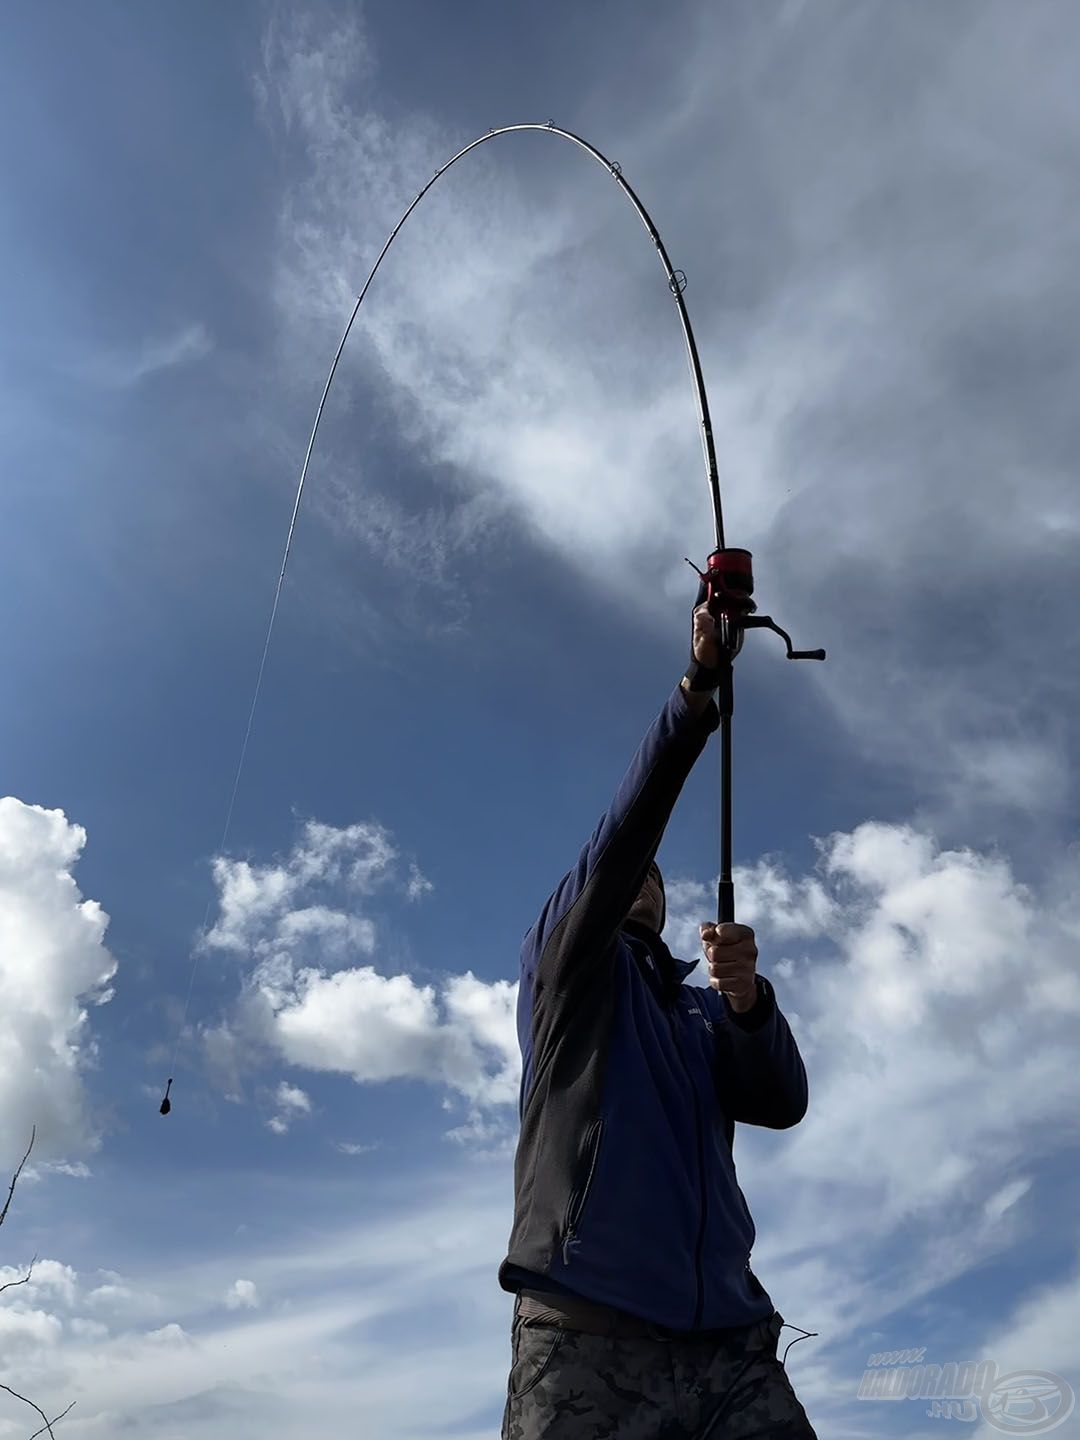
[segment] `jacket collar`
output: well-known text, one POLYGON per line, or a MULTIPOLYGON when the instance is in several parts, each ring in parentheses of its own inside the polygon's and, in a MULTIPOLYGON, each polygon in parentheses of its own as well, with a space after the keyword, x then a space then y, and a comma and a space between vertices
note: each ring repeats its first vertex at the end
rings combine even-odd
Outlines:
POLYGON ((626 920, 621 928, 624 934, 643 944, 654 961, 658 977, 670 998, 677 995, 684 981, 697 966, 698 960, 684 961, 674 957, 660 935, 651 927, 637 920, 626 920))

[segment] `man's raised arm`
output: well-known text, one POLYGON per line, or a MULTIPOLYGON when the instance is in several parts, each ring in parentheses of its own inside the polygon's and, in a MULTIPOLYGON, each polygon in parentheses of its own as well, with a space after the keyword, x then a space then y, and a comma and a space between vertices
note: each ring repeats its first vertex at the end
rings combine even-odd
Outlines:
MULTIPOLYGON (((563 877, 522 946, 523 979, 559 995, 598 983, 610 969, 615 954, 615 938, 643 884, 684 784, 720 719, 711 691, 692 691, 684 678, 646 733, 608 808, 580 853, 576 866, 563 877)), ((701 664, 711 663, 716 623, 703 605, 694 614, 694 654, 701 664)))

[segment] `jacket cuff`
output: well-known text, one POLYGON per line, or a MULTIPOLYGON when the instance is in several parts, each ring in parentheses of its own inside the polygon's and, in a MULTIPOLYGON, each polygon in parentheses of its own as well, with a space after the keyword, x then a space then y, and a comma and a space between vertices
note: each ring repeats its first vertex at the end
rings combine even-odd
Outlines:
POLYGON ((775 1012, 775 1000, 772 987, 764 976, 756 975, 755 980, 757 995, 754 1005, 748 1010, 740 1013, 734 1010, 727 996, 723 997, 728 1018, 741 1030, 752 1033, 762 1028, 775 1012))
POLYGON ((670 712, 678 730, 684 731, 704 729, 706 734, 710 734, 719 728, 721 718, 715 699, 711 697, 708 704, 703 712, 692 711, 686 693, 679 682, 669 699, 670 712))

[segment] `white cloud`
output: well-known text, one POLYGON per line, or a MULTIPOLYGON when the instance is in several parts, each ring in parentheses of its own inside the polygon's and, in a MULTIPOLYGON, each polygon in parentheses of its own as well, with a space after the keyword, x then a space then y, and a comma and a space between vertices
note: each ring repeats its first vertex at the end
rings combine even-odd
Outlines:
MULTIPOLYGON (((1067 1166, 1080 1145, 1080 1079, 1074 1061, 1078 1008, 1048 1010, 1041 995, 1074 970, 1077 857, 1069 856, 1036 892, 1018 882, 1001 857, 943 848, 910 827, 869 823, 821 842, 818 874, 834 905, 828 932, 802 947, 800 962, 776 988, 808 1066, 811 1099, 805 1120, 781 1139, 745 1129, 738 1140, 740 1178, 758 1226, 755 1268, 785 1316, 837 1345, 908 1307, 923 1304, 974 1268, 1033 1244, 1032 1214, 1021 1200, 1048 1196, 1038 1177, 1052 1159, 1067 1166)), ((835 1403, 843 1379, 805 1349, 800 1355, 807 1397, 823 1408, 835 1403)), ((786 950, 784 912, 774 934, 764 912, 758 926, 761 971, 774 977, 786 950)))
POLYGON ((306 969, 296 977, 295 988, 274 990, 275 1026, 285 1057, 292 1063, 322 1069, 347 1071, 361 1079, 381 1081, 413 1074, 421 1068, 438 1025, 432 987, 418 986, 407 976, 383 977, 369 966, 328 975, 306 969))
POLYGON ((145 1337, 146 1341, 153 1345, 170 1346, 189 1346, 192 1342, 192 1338, 181 1326, 174 1322, 170 1323, 156 1330, 148 1332, 145 1337))
POLYGON ((256 1285, 252 1281, 245 1279, 237 1279, 226 1295, 225 1302, 227 1309, 254 1309, 259 1307, 259 1299, 256 1285))
MULTIPOLYGON (((782 1136, 740 1127, 736 1144, 740 1180, 758 1227, 754 1267, 786 1319, 820 1335, 792 1352, 792 1374, 812 1416, 830 1416, 829 1433, 862 1434, 857 1416, 846 1430, 845 1397, 856 1392, 850 1345, 901 1312, 918 1317, 917 1344, 936 1336, 937 1298, 947 1286, 1000 1259, 1011 1267, 1038 1252, 1038 1217, 1060 1185, 1050 1171, 1073 1173, 1080 1148, 1080 1075, 1074 1061, 1080 1006, 1075 959, 1080 928, 1080 848, 1073 847, 1046 864, 1036 884, 1021 883, 1003 855, 944 845, 912 825, 869 822, 818 841, 818 864, 809 875, 791 875, 776 856, 737 872, 740 917, 756 926, 762 973, 772 977, 808 1067, 810 1099, 804 1122, 782 1136)), ((1001 1366, 1068 1370, 1078 1291, 1074 1281, 1029 1301, 1023 1279, 1015 1280, 1016 1317, 983 1347, 1001 1366)), ((699 952, 697 923, 714 912, 715 885, 669 878, 668 943, 688 958, 699 952)), ((957 1352, 930 1358, 962 1360, 977 1350, 987 1316, 978 1315, 958 1338, 940 1340, 957 1352)), ((1080 1257, 1080 1229, 1063 1213, 1054 1244, 1080 1257)), ((1074 1188, 1066 1188, 1062 1209, 1075 1207, 1074 1188)))
POLYGON ((276 1103, 279 1111, 268 1123, 269 1128, 280 1135, 286 1133, 292 1121, 300 1114, 310 1114, 311 1108, 310 1097, 301 1089, 285 1082, 281 1082, 276 1093, 276 1103))
POLYGON ((24 1284, 18 1284, 18 1296, 11 1295, 12 1300, 18 1299, 19 1303, 28 1302, 52 1295, 59 1296, 68 1306, 74 1303, 78 1280, 77 1273, 69 1266, 53 1260, 44 1259, 22 1268, 0 1266, 0 1288, 10 1283, 20 1282, 30 1270, 30 1279, 24 1284))
POLYGON ((309 1113, 311 1108, 310 1100, 306 1093, 297 1087, 290 1085, 286 1082, 281 1082, 278 1091, 278 1103, 284 1108, 294 1109, 304 1113, 309 1113))
MULTIPOLYGON (((355 965, 356 956, 374 952, 378 940, 375 923, 356 909, 385 887, 410 901, 431 888, 413 862, 401 878, 400 856, 388 833, 375 823, 336 828, 309 820, 289 857, 263 866, 218 856, 214 865, 221 912, 205 943, 249 958, 251 966, 237 1013, 206 1035, 213 1066, 233 1096, 240 1094, 242 1070, 268 1045, 293 1066, 348 1074, 358 1081, 377 1083, 410 1078, 449 1088, 475 1106, 505 1106, 516 1102, 519 1070, 515 1015, 516 986, 502 980, 488 985, 470 973, 449 978, 439 986, 418 983, 406 974, 383 975, 371 964, 355 965)), ((304 1094, 282 1084, 269 1128, 281 1134, 304 1108, 294 1097, 304 1094)))
POLYGON ((505 1119, 492 1119, 490 1115, 472 1107, 464 1124, 453 1127, 445 1133, 444 1138, 453 1143, 467 1147, 472 1151, 482 1150, 489 1155, 503 1155, 511 1159, 515 1151, 517 1140, 516 1128, 509 1125, 505 1119))
POLYGON ((0 1309, 0 1345, 6 1357, 42 1346, 54 1346, 61 1339, 62 1325, 56 1317, 43 1311, 5 1306, 0 1309))
MULTIPOLYGON (((998 1167, 1035 1161, 1034 1140, 1019 1137, 1011 1075, 1035 1094, 1032 1114, 1059 1126, 1061 1143, 1080 1137, 1070 1101, 1080 1099, 1069 1057, 1068 1031, 1080 1013, 1072 958, 1080 912, 1075 856, 1047 874, 1043 894, 1017 881, 1003 856, 941 846, 913 826, 870 822, 819 841, 816 871, 793 878, 775 856, 739 871, 741 913, 757 928, 763 971, 778 981, 813 1075, 811 1112, 789 1139, 783 1162, 807 1203, 841 1169, 873 1199, 844 1221, 844 1238, 871 1246, 874 1235, 952 1204, 965 1209, 971 1222, 953 1254, 962 1270, 980 1247, 999 1243, 995 1222, 1019 1213, 998 1167), (953 1138, 955 1110, 940 1104, 941 1087, 973 1113, 960 1143, 953 1138), (908 1157, 925 1149, 936 1158, 914 1169, 908 1157)), ((516 980, 484 981, 471 972, 422 983, 406 973, 383 975, 375 962, 335 969, 303 962, 304 926, 289 921, 312 911, 300 879, 274 895, 273 919, 249 926, 256 938, 241 1005, 224 1028, 233 1037, 250 1036, 297 1068, 346 1074, 365 1084, 420 1079, 467 1103, 467 1119, 450 1132, 455 1140, 503 1138, 517 1101, 521 1065, 516 1032, 516 980), (297 910, 281 909, 285 892, 297 910)), ((697 927, 715 891, 697 882, 671 877, 667 942, 687 958, 700 953, 697 927)), ((281 1091, 274 1125, 284 1131, 291 1113, 281 1091)))
POLYGON ((76 1317, 67 1322, 71 1335, 78 1340, 94 1343, 107 1338, 109 1333, 108 1326, 99 1321, 76 1317))
POLYGON ((52 1164, 47 1164, 41 1167, 46 1172, 66 1175, 71 1178, 88 1179, 92 1177, 92 1170, 83 1162, 67 1163, 59 1162, 52 1164))
POLYGON ((332 887, 336 893, 354 899, 370 896, 390 880, 399 857, 386 831, 378 823, 360 824, 339 828, 308 820, 297 844, 285 859, 263 866, 223 856, 214 858, 214 878, 219 891, 219 918, 205 940, 210 946, 242 952, 257 948, 266 955, 278 941, 288 946, 304 937, 317 938, 321 947, 370 951, 374 942, 374 928, 369 920, 320 904, 298 905, 296 896, 332 887))
POLYGON ((119 1306, 125 1306, 137 1301, 138 1297, 136 1292, 124 1284, 115 1282, 110 1282, 96 1287, 87 1294, 86 1301, 90 1305, 119 1306))
POLYGON ((477 1104, 504 1105, 516 1101, 520 1066, 514 1017, 516 986, 502 980, 487 984, 469 973, 446 981, 441 993, 443 1020, 433 985, 419 985, 406 975, 386 977, 369 966, 326 974, 313 969, 301 970, 293 979, 256 972, 255 982, 268 1006, 268 1033, 285 1059, 294 1065, 349 1074, 358 1081, 381 1083, 397 1079, 416 1079, 450 1087, 477 1104))
POLYGON ((499 979, 489 983, 477 979, 468 970, 464 975, 452 978, 446 985, 444 998, 449 1028, 466 1039, 459 1072, 451 1060, 447 1072, 450 1083, 475 1102, 487 1105, 517 1105, 521 1070, 516 1024, 517 983, 499 979), (477 1069, 476 1056, 483 1057, 499 1067, 493 1074, 486 1065, 481 1075, 477 1069))
POLYGON ((425 895, 433 892, 434 886, 419 870, 414 863, 410 868, 410 873, 407 891, 408 900, 414 901, 425 895))
MULTIPOLYGON (((767 856, 752 865, 734 867, 739 923, 753 927, 766 924, 770 935, 778 940, 809 939, 822 937, 839 918, 838 901, 827 892, 825 881, 815 874, 794 880, 786 874, 779 859, 767 856)), ((699 924, 716 916, 716 886, 677 877, 665 878, 667 909, 664 936, 670 949, 687 959, 701 955, 699 924)), ((701 983, 692 974, 688 983, 701 983)))
MULTIPOLYGON (((934 1297, 973 1268, 1024 1252, 1044 1186, 1044 1162, 1080 1141, 1074 1015, 1045 1013, 1038 987, 1072 968, 1080 909, 1080 855, 1070 856, 1037 890, 1019 884, 1001 857, 942 847, 912 827, 870 824, 822 839, 814 872, 791 876, 776 856, 760 866, 761 913, 757 920, 762 970, 769 975, 794 942, 800 963, 776 989, 809 1064, 811 1105, 803 1124, 780 1135, 741 1126, 736 1143, 740 1178, 758 1226, 755 1268, 787 1319, 820 1334, 792 1352, 788 1367, 819 1428, 842 1436, 864 1433, 843 1418, 858 1381, 851 1346, 902 1309, 932 1319, 934 1297), (812 897, 800 926, 798 897, 812 897)), ((69 1269, 53 1262, 13 1327, 26 1356, 56 1354, 54 1393, 78 1400, 85 1424, 154 1404, 166 1426, 170 1409, 203 1396, 205 1433, 230 1406, 228 1384, 268 1395, 283 1436, 300 1435, 313 1355, 326 1417, 361 1408, 381 1434, 425 1430, 429 1402, 412 1388, 406 1414, 399 1397, 415 1362, 379 1341, 382 1316, 426 1315, 437 1295, 483 1319, 424 1350, 431 1377, 475 1363, 466 1392, 453 1390, 463 1415, 488 1403, 505 1386, 509 1301, 493 1284, 510 1223, 510 1111, 513 986, 485 984, 469 973, 432 987, 365 969, 341 972, 341 990, 323 991, 333 975, 279 981, 278 1008, 304 1016, 303 1039, 352 1074, 431 1073, 454 1094, 479 1094, 447 1138, 470 1147, 467 1165, 438 1174, 380 1172, 372 1212, 305 1245, 245 1254, 243 1262, 203 1259, 156 1276, 103 1275, 88 1293, 69 1269), (223 1296, 228 1326, 207 1320, 206 1296, 223 1296)), ((997 1362, 1067 1371, 1077 1289, 1068 1281, 1016 1306, 984 1342, 997 1362)), ((668 887, 697 922, 704 885, 672 877, 668 887)), ((307 1094, 284 1081, 276 1092, 284 1105, 302 1114, 307 1094)), ((985 1327, 973 1318, 957 1346, 972 1354, 985 1327)))
POLYGON ((0 1167, 13 1169, 25 1152, 33 1126, 38 1127, 32 1160, 75 1155, 96 1145, 95 1127, 85 1099, 83 1071, 97 1056, 87 1006, 103 1004, 113 996, 109 985, 118 967, 103 943, 109 919, 96 900, 83 899, 72 873, 86 842, 86 832, 58 810, 47 810, 8 796, 0 799, 0 1167))

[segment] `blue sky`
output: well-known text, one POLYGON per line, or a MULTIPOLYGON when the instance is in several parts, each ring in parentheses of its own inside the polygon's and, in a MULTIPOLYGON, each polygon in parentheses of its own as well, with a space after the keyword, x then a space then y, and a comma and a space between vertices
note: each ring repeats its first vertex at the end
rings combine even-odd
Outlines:
MULTIPOLYGON (((811 1110, 794 1132, 738 1134, 739 1174, 759 1230, 754 1265, 786 1319, 819 1335, 791 1351, 788 1368, 822 1435, 936 1435, 923 1406, 856 1400, 867 1355, 896 1346, 1080 1378, 1077 1148, 1080 888, 1076 826, 1077 182, 1070 152, 1080 28, 1068 5, 625 5, 141 6, 11 5, 0 60, 1 429, 0 630, 0 1167, 13 1171, 35 1123, 38 1142, 3 1232, 0 1281, 35 1275, 0 1299, 0 1375, 83 1440, 122 1435, 288 1439, 352 1422, 378 1437, 495 1436, 505 1393, 511 1302, 495 1281, 510 1229, 518 1067, 513 1012, 519 942, 607 804, 641 736, 684 670, 694 583, 713 536, 682 338, 655 254, 617 187, 573 147, 540 134, 499 137, 456 166, 415 213, 376 280, 348 345, 320 434, 226 852, 216 856, 300 465, 325 375, 354 296, 400 213, 439 164, 489 126, 553 118, 620 162, 682 268, 712 404, 729 541, 754 550, 759 599, 802 647, 827 646, 826 666, 788 665, 775 637, 752 636, 737 665, 736 897, 808 1063, 811 1110), (212 928, 171 1072, 196 941, 208 904, 212 928), (170 1072, 175 1110, 156 1114, 170 1072)), ((712 746, 690 780, 662 847, 672 949, 688 957, 715 903, 719 757, 712 746)), ((2 1399, 0 1440, 28 1434, 26 1408, 2 1399)))

